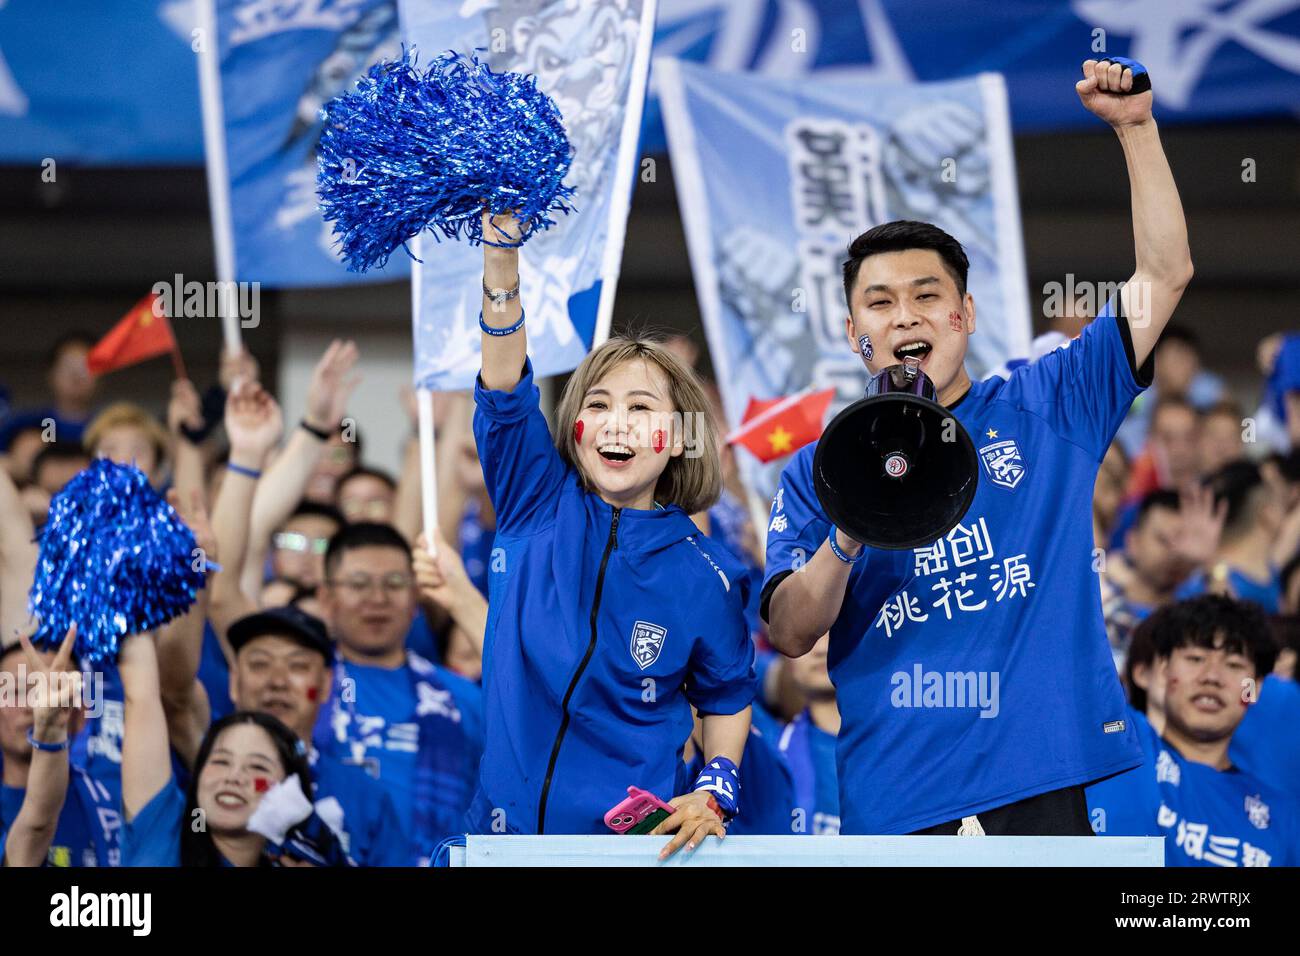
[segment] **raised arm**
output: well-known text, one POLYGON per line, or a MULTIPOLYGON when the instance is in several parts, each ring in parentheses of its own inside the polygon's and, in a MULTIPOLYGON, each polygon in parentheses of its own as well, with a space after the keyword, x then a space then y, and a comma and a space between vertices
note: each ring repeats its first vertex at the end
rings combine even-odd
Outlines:
POLYGON ((231 623, 256 609, 256 602, 241 590, 245 560, 248 553, 250 520, 258 478, 266 460, 282 433, 282 416, 276 401, 256 383, 242 382, 228 393, 224 419, 225 429, 230 443, 229 468, 214 505, 212 522, 218 553, 222 555, 222 569, 210 578, 211 591, 209 613, 214 627, 225 648, 225 636, 231 623))
POLYGON ((1122 292, 1123 309, 1130 325, 1136 365, 1140 366, 1152 352, 1193 274, 1184 213, 1173 175, 1162 147, 1152 111, 1153 94, 1149 91, 1134 95, 1121 95, 1132 87, 1132 70, 1121 65, 1087 60, 1083 65, 1083 77, 1075 87, 1084 106, 1113 127, 1122 145, 1129 176, 1136 262, 1135 272, 1122 292))
POLYGON ((33 581, 38 553, 31 517, 7 471, 0 467, 0 633, 6 641, 16 633, 30 631, 30 617, 27 612, 27 596, 33 581))
POLYGON ((461 469, 460 459, 463 450, 472 438, 473 401, 471 395, 445 394, 444 398, 448 405, 442 429, 438 437, 437 467, 438 471, 438 530, 449 543, 458 541, 460 526, 466 510, 469 494, 466 483, 460 479, 461 469))
MULTIPOLYGON (((481 332, 482 382, 488 390, 510 391, 519 381, 526 357, 526 331, 522 327, 510 334, 495 335, 481 332)), ((490 246, 486 241, 483 245, 484 261, 483 282, 486 288, 495 292, 517 290, 519 283, 519 249, 490 246)), ((498 303, 485 294, 482 303, 483 321, 489 328, 503 330, 514 326, 523 314, 522 297, 518 295, 506 302, 498 303)), ((520 235, 520 226, 512 215, 491 216, 483 213, 483 234, 486 239, 497 242, 509 242, 520 235)))
POLYGON ((33 677, 45 692, 32 703, 33 725, 30 733, 37 744, 61 749, 49 750, 33 745, 27 784, 21 808, 5 837, 4 864, 12 867, 39 866, 46 860, 65 800, 69 781, 68 735, 70 715, 81 703, 81 673, 72 668, 71 657, 76 632, 75 625, 69 631, 49 667, 38 655, 26 635, 21 636, 23 650, 27 660, 28 688, 32 687, 33 677))
POLYGON ((420 535, 412 554, 413 569, 420 598, 423 603, 446 612, 455 627, 465 635, 478 656, 482 656, 487 616, 487 602, 468 577, 458 551, 439 535, 436 542, 437 558, 429 554, 424 536, 420 535))
MULTIPOLYGON (((157 652, 161 693, 170 741, 173 748, 191 762, 210 721, 210 707, 206 691, 197 678, 202 656, 204 625, 207 620, 212 574, 208 572, 207 585, 199 592, 190 610, 158 629, 157 652)), ((173 488, 168 495, 168 501, 195 535, 198 552, 193 560, 217 563, 219 556, 218 547, 200 493, 192 491, 188 507, 184 505, 180 494, 173 488)))
MULTIPOLYGON (((248 553, 241 583, 245 594, 254 599, 260 590, 262 569, 271 534, 286 520, 301 501, 309 479, 317 465, 325 443, 316 435, 304 428, 296 428, 287 444, 258 484, 254 499, 248 553)), ((312 428, 328 434, 338 428, 346 410, 347 402, 361 379, 353 371, 359 356, 355 342, 334 340, 315 367, 309 387, 304 421, 312 428)))
POLYGON ((199 446, 190 441, 183 431, 182 425, 196 431, 203 426, 202 401, 192 382, 187 379, 179 379, 173 382, 172 391, 167 413, 167 421, 173 462, 172 487, 179 492, 182 501, 190 502, 196 493, 201 498, 206 494, 203 453, 199 446))
MULTIPOLYGON (((414 389, 409 386, 403 386, 400 396, 412 428, 402 453, 402 463, 395 492, 392 524, 408 542, 413 542, 419 533, 422 522, 422 500, 420 450, 418 435, 418 422, 417 401, 414 389)), ((435 395, 435 408, 438 399, 435 395)))
POLYGON ((118 666, 124 697, 124 716, 121 771, 123 812, 127 820, 134 818, 168 783, 172 776, 167 725, 161 694, 154 634, 148 632, 129 636, 120 643, 118 666))

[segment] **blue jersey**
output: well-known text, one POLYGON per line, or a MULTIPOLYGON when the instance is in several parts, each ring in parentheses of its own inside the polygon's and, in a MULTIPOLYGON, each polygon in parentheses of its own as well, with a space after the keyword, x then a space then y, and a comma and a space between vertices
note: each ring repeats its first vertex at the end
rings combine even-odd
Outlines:
POLYGON ((387 792, 416 847, 408 865, 417 865, 444 837, 464 830, 463 822, 483 745, 481 692, 476 685, 407 651, 408 664, 397 668, 383 668, 338 661, 330 699, 320 712, 313 740, 322 758, 362 768, 387 792))
MULTIPOLYGON (((82 729, 72 740, 69 757, 72 769, 83 771, 88 779, 94 781, 95 791, 107 793, 106 804, 116 812, 121 805, 121 751, 124 723, 124 696, 120 676, 114 660, 105 660, 91 668, 83 668, 83 674, 92 690, 92 704, 82 729)), ((118 854, 115 845, 112 853, 118 854)))
POLYGON ((495 529, 485 527, 479 502, 471 497, 466 503, 466 507, 459 526, 459 547, 466 574, 479 591, 485 596, 488 592, 491 557, 495 536, 495 529))
POLYGON ((817 835, 838 835, 840 831, 839 792, 835 762, 836 736, 816 727, 806 709, 786 726, 780 735, 778 747, 791 770, 796 806, 800 811, 804 829, 795 831, 817 835))
POLYGON ((1248 773, 1300 800, 1300 743, 1294 730, 1300 725, 1300 687, 1293 681, 1268 674, 1260 687, 1257 700, 1248 709, 1231 742, 1229 753, 1233 763, 1248 773))
POLYGON ((169 779, 160 791, 132 819, 125 819, 121 834, 122 865, 129 867, 179 867, 181 863, 181 829, 185 822, 185 795, 174 779, 169 779))
MULTIPOLYGON (((125 820, 121 833, 122 865, 130 867, 180 867, 182 863, 181 837, 183 829, 191 823, 186 817, 186 796, 173 775, 133 819, 125 820)), ((316 811, 298 825, 307 834, 318 831, 329 836, 329 847, 318 844, 315 849, 323 855, 330 865, 356 865, 346 855, 348 836, 335 830, 339 815, 327 800, 322 801, 317 793, 316 811)), ((217 851, 217 866, 233 865, 217 851)), ((264 857, 259 863, 266 865, 268 860, 264 857)))
POLYGON ((661 796, 675 789, 682 764, 682 751, 693 725, 690 704, 707 714, 737 714, 755 695, 754 652, 744 617, 743 567, 721 547, 703 538, 682 508, 615 509, 584 488, 576 471, 565 466, 553 444, 540 408, 529 364, 511 392, 489 391, 477 384, 474 427, 486 482, 498 518, 483 663, 487 744, 469 824, 478 832, 602 833, 604 813, 622 800, 633 784, 661 796))
POLYGON ((211 722, 220 720, 234 711, 234 704, 230 697, 229 665, 217 635, 210 622, 205 620, 204 626, 201 655, 197 678, 205 689, 209 702, 211 722))
POLYGON ((344 851, 361 866, 410 866, 422 852, 403 831, 401 819, 390 795, 360 768, 316 751, 311 764, 317 813, 327 821, 340 823, 337 828, 344 851), (339 806, 337 816, 329 807, 331 800, 339 806))
MULTIPOLYGON (((1280 572, 1276 569, 1272 569, 1269 580, 1262 582, 1247 576, 1237 568, 1228 568, 1228 585, 1233 596, 1240 600, 1253 602, 1259 605, 1269 614, 1279 614, 1282 598, 1282 586, 1280 572)), ((1197 570, 1176 591, 1177 600, 1186 600, 1206 593, 1207 584, 1204 572, 1197 570)))
MULTIPOLYGON (((78 767, 72 765, 65 800, 47 856, 47 864, 56 867, 107 867, 120 865, 119 833, 121 829, 120 800, 115 800, 107 788, 78 767)), ((17 817, 26 794, 25 789, 5 786, 0 789, 0 847, 3 847, 9 828, 17 817)))
POLYGON ((710 538, 719 542, 741 561, 750 583, 748 600, 745 609, 746 620, 752 635, 761 633, 760 599, 763 570, 752 558, 744 543, 747 523, 750 519, 745 506, 725 490, 717 503, 708 510, 710 538))
POLYGON ((414 618, 404 641, 404 645, 408 650, 432 662, 441 662, 444 652, 440 635, 433 630, 426 617, 425 613, 421 610, 414 618))
POLYGON ((1145 758, 1143 766, 1087 788, 1088 804, 1094 829, 1101 835, 1164 836, 1166 866, 1300 866, 1300 802, 1236 767, 1225 771, 1185 759, 1174 747, 1158 737, 1146 722, 1140 735, 1145 758))
MULTIPOLYGON (((1001 378, 977 382, 950 410, 972 437, 978 453, 978 490, 961 522, 932 545, 907 551, 868 550, 851 572, 841 612, 830 632, 828 663, 843 719, 836 752, 843 833, 855 834, 907 833, 1129 769, 1141 760, 1103 626, 1098 579, 1093 570, 1091 500, 1098 466, 1130 403, 1148 380, 1134 374, 1128 324, 1113 313, 1112 302, 1078 339, 1001 378)), ((769 523, 766 595, 821 548, 831 528, 813 490, 812 467, 816 445, 802 448, 784 470, 769 523)))

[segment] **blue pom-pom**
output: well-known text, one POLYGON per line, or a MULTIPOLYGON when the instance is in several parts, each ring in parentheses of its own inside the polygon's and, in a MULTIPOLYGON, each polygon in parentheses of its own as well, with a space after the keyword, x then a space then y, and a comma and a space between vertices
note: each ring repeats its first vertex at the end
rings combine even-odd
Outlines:
POLYGON ((81 660, 93 664, 116 656, 120 638, 153 629, 188 611, 204 583, 204 571, 195 570, 196 543, 194 535, 168 503, 150 485, 143 471, 99 458, 65 485, 52 501, 47 521, 39 535, 39 554, 34 582, 29 596, 29 611, 39 620, 34 642, 43 647, 57 647, 73 622, 78 626, 75 650, 81 660))
POLYGON ((350 270, 361 271, 384 265, 394 250, 422 231, 498 246, 519 246, 535 232, 555 225, 550 213, 569 212, 573 189, 563 184, 573 156, 558 108, 529 75, 507 72, 495 73, 475 56, 443 53, 422 73, 409 50, 400 59, 375 65, 353 90, 331 101, 322 110, 324 125, 318 153, 317 191, 324 219, 334 223, 334 233, 350 270), (498 214, 513 210, 523 229, 520 237, 482 236, 482 211, 498 214))

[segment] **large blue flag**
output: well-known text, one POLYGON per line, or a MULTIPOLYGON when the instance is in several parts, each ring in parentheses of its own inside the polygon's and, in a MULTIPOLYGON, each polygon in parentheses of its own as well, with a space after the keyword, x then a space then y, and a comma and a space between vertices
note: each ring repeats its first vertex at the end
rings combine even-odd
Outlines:
MULTIPOLYGON (((896 219, 919 219, 944 228, 962 243, 970 260, 968 287, 978 306, 979 334, 971 337, 968 361, 975 376, 1029 351, 1031 329, 1012 147, 1003 79, 994 73, 945 83, 905 84, 845 76, 813 82, 720 72, 669 58, 654 61, 673 168, 701 311, 729 425, 736 428, 750 400, 791 396, 810 387, 837 389, 833 412, 862 396, 867 374, 858 355, 847 348, 841 266, 849 240, 872 226, 896 219)), ((749 487, 771 496, 780 465, 763 467, 744 455, 749 487)))
MULTIPOLYGON (((557 216, 557 225, 529 239, 520 254, 521 285, 528 319, 529 352, 538 376, 568 372, 608 334, 637 159, 638 138, 648 72, 656 0, 400 0, 405 36, 427 58, 451 48, 463 53, 476 48, 494 70, 529 73, 559 107, 574 154, 567 183, 575 188, 574 213, 557 216)), ((462 243, 438 242, 425 233, 417 245, 424 264, 416 266, 413 293, 416 385, 442 391, 471 387, 480 366, 478 317, 481 303, 482 250, 462 243)))
MULTIPOLYGON (((1300 0, 1019 0, 1003 3, 944 0, 659 0, 655 54, 771 77, 824 77, 845 69, 867 69, 880 79, 935 81, 995 70, 1007 78, 1013 124, 1017 132, 1096 127, 1093 117, 1077 109, 1071 88, 1062 82, 1088 54, 1105 53, 1135 57, 1149 67, 1156 86, 1156 117, 1163 123, 1214 121, 1264 115, 1293 115, 1300 98, 1300 0)), ((100 163, 200 162, 203 156, 191 46, 192 0, 5 0, 0 3, 0 161, 38 162, 45 157, 100 163)), ((334 35, 369 6, 365 0, 266 0, 238 5, 269 20, 318 24, 334 35)), ((652 94, 645 116, 644 152, 664 149, 657 102, 652 94)), ((295 100, 304 90, 300 77, 288 76, 295 100)), ((347 63, 343 48, 327 69, 347 63)), ((461 0, 467 11, 481 7, 475 0, 461 0)))
POLYGON ((189 0, 0 0, 0 162, 38 163, 51 158, 57 163, 90 163, 197 164, 204 158, 189 0))
MULTIPOLYGON (((1018 0, 1009 3, 938 0, 661 0, 655 55, 706 63, 718 70, 751 72, 774 78, 830 77, 847 68, 866 68, 879 79, 898 82, 946 80, 994 70, 1006 76, 1014 128, 1018 133, 1093 126, 1093 117, 1078 109, 1072 87, 1061 78, 1077 79, 1081 60, 1106 54, 1133 57, 1148 67, 1156 89, 1155 112, 1160 122, 1198 122, 1263 115, 1293 115, 1300 100, 1300 0, 1018 0)), ((652 99, 647 112, 645 150, 656 151, 663 147, 657 100, 652 99)))
POLYGON ((386 268, 362 274, 348 272, 339 257, 330 226, 320 215, 316 193, 316 152, 321 130, 320 109, 326 102, 348 89, 373 63, 401 55, 401 39, 395 0, 201 0, 216 3, 220 73, 236 279, 277 287, 325 285, 404 278, 410 272, 406 255, 394 255, 386 268))

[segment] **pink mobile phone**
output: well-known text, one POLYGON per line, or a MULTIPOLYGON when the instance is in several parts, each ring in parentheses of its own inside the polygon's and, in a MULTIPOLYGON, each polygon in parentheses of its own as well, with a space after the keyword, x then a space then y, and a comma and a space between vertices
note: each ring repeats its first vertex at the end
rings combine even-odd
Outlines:
POLYGON ((604 823, 613 831, 620 834, 646 834, 674 812, 674 808, 651 793, 634 786, 627 787, 628 797, 606 813, 604 823))

